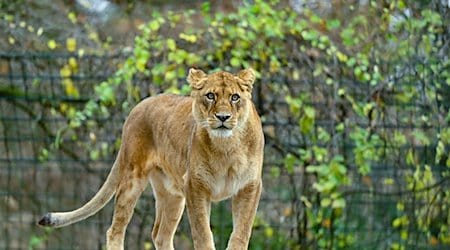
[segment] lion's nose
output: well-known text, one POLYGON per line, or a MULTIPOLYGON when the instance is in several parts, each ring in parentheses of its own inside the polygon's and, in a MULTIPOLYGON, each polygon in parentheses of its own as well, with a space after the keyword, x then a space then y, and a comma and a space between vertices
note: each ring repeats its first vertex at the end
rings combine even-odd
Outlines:
POLYGON ((218 113, 220 114, 215 114, 216 118, 223 122, 224 122, 230 118, 232 116, 228 114, 218 113))

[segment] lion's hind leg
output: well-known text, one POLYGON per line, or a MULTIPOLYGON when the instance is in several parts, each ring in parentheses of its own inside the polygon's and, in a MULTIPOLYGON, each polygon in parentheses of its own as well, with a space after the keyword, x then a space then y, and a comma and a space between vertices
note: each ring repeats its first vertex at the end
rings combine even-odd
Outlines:
POLYGON ((175 193, 168 190, 164 183, 166 176, 159 170, 155 170, 150 176, 152 186, 155 199, 156 214, 152 234, 152 239, 157 250, 174 250, 173 242, 174 236, 178 225, 181 219, 185 205, 185 197, 181 194, 175 193))
POLYGON ((123 248, 125 234, 127 226, 131 219, 137 201, 148 184, 148 180, 147 176, 139 176, 131 172, 124 172, 116 193, 114 212, 112 223, 107 233, 107 250, 122 250, 123 248))

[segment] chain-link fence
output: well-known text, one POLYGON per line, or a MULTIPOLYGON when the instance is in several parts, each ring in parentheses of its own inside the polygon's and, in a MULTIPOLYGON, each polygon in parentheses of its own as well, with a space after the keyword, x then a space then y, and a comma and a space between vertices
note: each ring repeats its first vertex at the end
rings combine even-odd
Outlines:
MULTIPOLYGON (((251 247, 256 249, 289 248, 288 241, 303 242, 305 248, 317 248, 307 242, 313 229, 306 221, 310 219, 305 211, 315 206, 308 203, 308 197, 315 194, 312 188, 316 175, 305 171, 306 167, 286 168, 285 158, 288 154, 298 156, 300 149, 314 148, 317 142, 309 141, 299 130, 298 120, 291 113, 285 99, 287 93, 294 96, 307 92, 316 111, 314 130, 324 130, 331 134, 333 142, 328 150, 344 155, 349 183, 342 192, 346 202, 346 207, 338 212, 344 215, 339 228, 333 228, 333 221, 324 220, 319 226, 331 236, 337 231, 349 233, 354 249, 389 249, 395 242, 407 239, 407 249, 444 249, 446 245, 430 241, 434 236, 424 232, 413 223, 397 221, 399 210, 409 213, 408 218, 426 218, 437 225, 448 224, 449 207, 439 205, 449 198, 444 192, 449 186, 449 177, 441 174, 446 167, 444 163, 435 161, 437 141, 430 141, 424 145, 404 142, 400 136, 399 144, 378 144, 377 150, 386 150, 390 154, 372 163, 370 174, 360 175, 354 148, 359 147, 347 132, 355 124, 361 125, 367 133, 367 140, 375 133, 396 137, 399 131, 403 134, 435 134, 440 132, 442 122, 415 122, 421 119, 439 119, 449 105, 435 100, 429 101, 430 95, 404 103, 397 99, 410 88, 420 88, 423 83, 435 80, 438 74, 431 71, 413 83, 405 72, 392 76, 390 88, 373 88, 370 84, 362 85, 355 79, 342 79, 339 86, 345 86, 356 100, 374 100, 383 111, 371 120, 361 120, 349 107, 354 103, 342 97, 338 87, 318 79, 312 69, 306 67, 299 80, 276 74, 258 80, 254 95, 256 106, 263 117, 266 142, 264 177, 264 190, 255 225, 253 240, 251 247), (414 171, 405 158, 411 148, 434 175, 434 182, 428 186, 410 188, 404 174, 414 171), (431 203, 421 195, 435 196, 431 203), (405 233, 399 233, 401 227, 406 227, 405 233)), ((0 202, 1 225, 0 249, 103 249, 106 231, 111 221, 112 209, 111 203, 92 218, 65 228, 46 230, 36 226, 36 220, 46 211, 69 210, 79 207, 96 193, 109 170, 117 147, 108 147, 118 143, 122 124, 127 114, 121 112, 120 105, 110 107, 108 119, 97 121, 100 126, 87 125, 61 139, 60 130, 68 122, 67 118, 74 109, 81 108, 90 99, 95 99, 93 88, 113 74, 118 65, 123 62, 125 55, 86 55, 31 53, 1 53, 0 58, 0 202), (70 76, 70 81, 64 81, 61 70, 70 62, 71 58, 77 59, 77 71, 70 76), (64 140, 56 149, 51 146, 55 140, 64 140)), ((154 217, 154 207, 152 194, 149 188, 140 200, 127 232, 126 249, 151 249, 150 233, 154 217)), ((228 202, 223 202, 213 206, 212 227, 218 249, 224 249, 232 226, 228 202)), ((183 216, 175 241, 176 249, 192 249, 187 216, 183 216)), ((147 77, 133 79, 133 84, 140 87, 140 97, 163 91, 157 86, 153 86, 147 77)), ((117 93, 117 101, 126 98, 127 92, 124 85, 117 93)), ((376 112, 375 108, 368 106, 365 113, 376 112)), ((339 75, 339 65, 334 62, 335 71, 339 75)), ((409 65, 414 69, 419 63, 409 65)), ((335 239, 338 247, 340 239, 335 239)))

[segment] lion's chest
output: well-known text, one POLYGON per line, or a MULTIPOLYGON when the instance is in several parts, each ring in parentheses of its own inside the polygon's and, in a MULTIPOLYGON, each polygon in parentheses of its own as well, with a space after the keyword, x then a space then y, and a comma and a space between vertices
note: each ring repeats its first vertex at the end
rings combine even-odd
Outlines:
POLYGON ((210 181, 209 181, 211 193, 211 200, 218 201, 229 198, 237 193, 251 181, 255 179, 255 175, 248 163, 244 160, 241 160, 229 165, 225 163, 215 163, 218 164, 214 167, 218 170, 214 175, 210 176, 210 181))
POLYGON ((210 197, 212 201, 218 201, 226 199, 236 194, 250 183, 258 179, 260 167, 257 165, 258 160, 255 156, 249 153, 248 145, 244 144, 240 140, 235 141, 231 138, 224 139, 218 138, 213 143, 214 147, 198 144, 202 150, 194 151, 190 163, 189 178, 194 178, 204 185, 210 192, 210 197))

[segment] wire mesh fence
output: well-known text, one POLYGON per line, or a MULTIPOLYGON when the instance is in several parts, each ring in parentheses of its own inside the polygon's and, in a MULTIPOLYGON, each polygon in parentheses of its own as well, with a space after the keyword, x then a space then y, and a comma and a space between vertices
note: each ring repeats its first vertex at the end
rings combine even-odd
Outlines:
MULTIPOLYGON (((311 106, 317 111, 314 131, 324 130, 333 135, 329 150, 344 155, 349 183, 342 192, 347 204, 341 212, 343 220, 336 229, 334 222, 325 220, 318 226, 339 245, 339 240, 350 241, 353 249, 388 249, 396 242, 402 242, 409 249, 445 249, 446 245, 429 241, 434 238, 413 223, 401 225, 405 231, 394 225, 400 210, 408 214, 408 218, 427 219, 438 225, 447 223, 449 208, 444 206, 437 211, 433 210, 449 198, 444 192, 449 186, 449 176, 440 174, 447 168, 444 163, 435 161, 437 141, 431 141, 425 145, 406 142, 377 144, 377 150, 388 150, 389 154, 373 162, 370 173, 361 176, 355 153, 357 146, 348 132, 354 124, 360 124, 367 132, 367 139, 373 134, 384 134, 388 137, 398 136, 399 131, 403 134, 438 134, 442 128, 439 122, 418 122, 426 116, 430 119, 440 119, 448 105, 417 98, 406 103, 398 101, 399 94, 421 85, 420 81, 434 81, 439 75, 430 71, 414 82, 405 74, 392 77, 393 84, 388 90, 360 84, 356 79, 346 79, 331 85, 315 75, 312 69, 306 67, 300 79, 295 80, 283 75, 263 76, 255 88, 254 101, 263 119, 266 141, 264 175, 264 191, 254 229, 252 249, 289 249, 289 242, 300 242, 304 248, 321 248, 314 242, 308 242, 311 232, 319 229, 312 228, 306 211, 314 208, 307 198, 315 194, 312 187, 317 176, 306 171, 306 167, 298 167, 293 170, 286 168, 286 155, 299 155, 299 149, 314 148, 317 143, 303 136, 286 100, 286 95, 296 96, 308 92, 311 106), (405 157, 411 148, 434 174, 434 182, 427 186, 409 188, 405 173, 416 171, 409 166, 405 157), (338 86, 344 86, 357 99, 382 103, 383 114, 371 120, 361 119, 349 107, 353 103, 340 97, 338 86), (333 239, 333 232, 347 232, 352 239, 333 239)), ((103 249, 106 231, 111 220, 112 208, 111 203, 94 217, 66 228, 47 230, 36 227, 35 222, 44 211, 69 210, 78 207, 92 197, 105 179, 116 152, 106 146, 117 145, 125 115, 117 106, 111 106, 107 119, 99 118, 97 126, 86 125, 75 133, 60 139, 60 128, 68 123, 67 114, 73 108, 81 108, 89 99, 95 99, 94 87, 112 75, 127 55, 83 55, 44 53, 1 53, 0 58, 0 202, 1 226, 0 249, 103 249), (79 66, 68 82, 61 71, 75 57, 79 66), (57 148, 50 148, 54 140, 64 140, 57 148), (68 95, 71 87, 76 86, 77 94, 68 95)), ((154 217, 154 207, 152 194, 149 188, 140 200, 127 232, 126 249, 151 249, 151 228, 154 217)), ((228 201, 214 205, 211 223, 218 249, 224 249, 232 226, 228 201)), ((187 219, 184 215, 175 240, 176 249, 192 249, 187 219)), ((163 92, 161 87, 151 85, 150 78, 144 76, 133 79, 133 85, 140 87, 139 95, 143 98, 151 93, 163 92)), ((117 100, 124 100, 127 94, 126 85, 117 94, 117 100)), ((330 61, 335 74, 339 74, 339 65, 330 61)), ((396 67, 393 63, 386 67, 396 67)))

